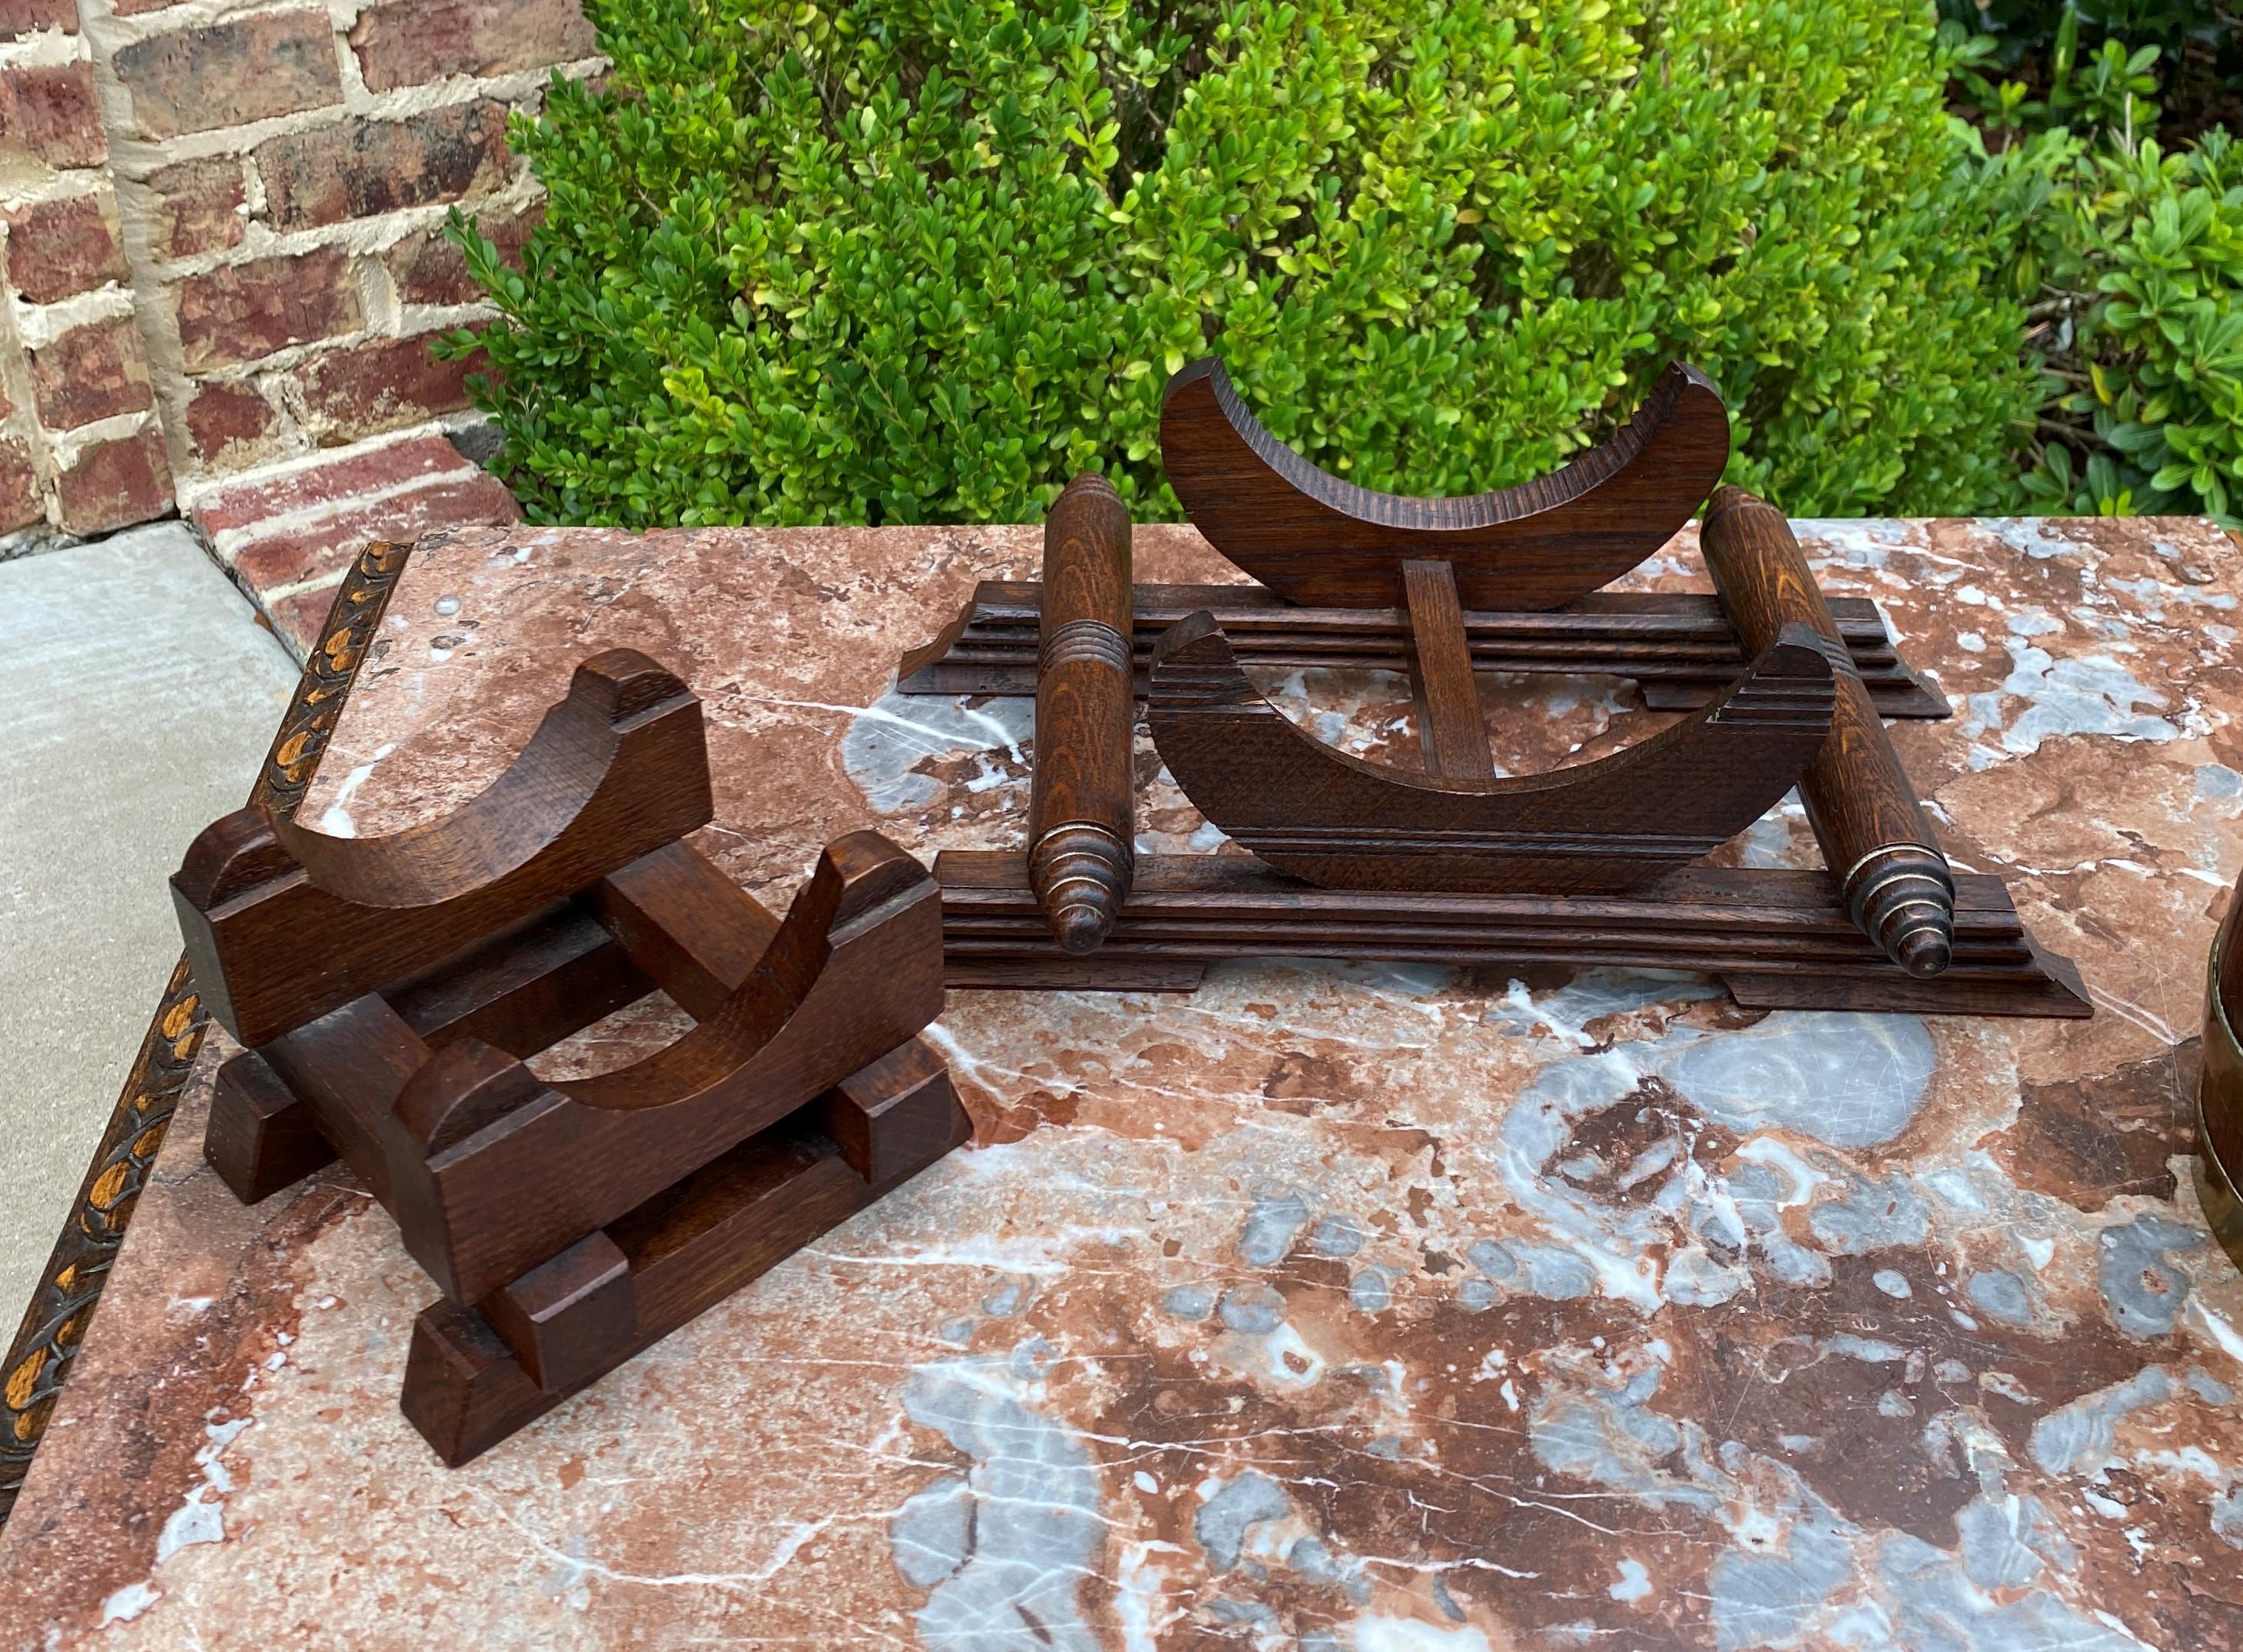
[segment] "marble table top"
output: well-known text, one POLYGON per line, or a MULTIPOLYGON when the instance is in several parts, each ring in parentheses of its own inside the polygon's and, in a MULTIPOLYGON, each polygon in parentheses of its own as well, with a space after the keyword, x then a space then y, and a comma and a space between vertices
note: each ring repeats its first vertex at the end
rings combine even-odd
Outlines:
MULTIPOLYGON (((381 1211, 340 1168, 246 1210, 200 1162, 212 1038, 0 1552, 0 1647, 917 1648, 977 1652, 1229 1647, 1324 1652, 1494 1652, 1506 1648, 1900 1648, 1958 1652, 2243 1648, 2243 1280, 2206 1235, 2189 1155, 2202 959, 2243 860, 2243 556, 2206 523, 1802 523, 1830 591, 1873 596, 1958 713, 1896 735, 1957 863, 2004 874, 2040 943, 2078 962, 2098 1009, 2084 1023, 1740 1011, 1698 977, 1233 963, 1189 997, 953 992, 933 1032, 975 1122, 976 1142, 542 1420, 460 1471, 443 1470, 396 1406, 410 1321, 434 1294, 381 1211)), ((586 653, 636 645, 689 678, 708 708, 718 814, 703 845, 748 887, 783 903, 826 838, 874 824, 914 853, 1020 842, 1030 705, 897 697, 894 662, 953 616, 977 578, 1032 573, 1034 529, 618 532, 521 529, 451 533, 416 551, 302 817, 335 832, 383 830, 446 810, 499 770, 586 653)), ((1509 767, 1600 752, 1658 725, 1621 683, 1485 682, 1509 767)), ((1294 675, 1274 687, 1324 736, 1362 752, 1406 745, 1406 684, 1294 675)), ((1217 846, 1146 749, 1143 848, 1217 846)), ((1140 529, 1141 579, 1221 577, 1189 529, 1140 529)), ((551 1059, 597 1067, 670 1030, 660 1005, 596 1029, 551 1059)), ((1721 853, 1756 864, 1815 864, 1795 803, 1721 853)), ((1687 534, 1635 583, 1703 588, 1687 534)))

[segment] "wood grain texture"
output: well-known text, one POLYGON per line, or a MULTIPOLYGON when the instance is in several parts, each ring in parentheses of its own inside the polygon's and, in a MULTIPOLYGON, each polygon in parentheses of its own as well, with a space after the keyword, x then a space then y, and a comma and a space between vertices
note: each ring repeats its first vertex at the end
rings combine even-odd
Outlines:
POLYGON ((1211 962, 1244 958, 1327 959, 1515 968, 1540 965, 1692 970, 1720 977, 1741 1002, 1783 1001, 1794 1007, 2079 1018, 2091 1013, 2087 993, 2070 963, 2038 948, 1997 878, 1968 873, 1957 879, 1955 964, 1931 981, 1910 977, 1861 934, 1823 873, 1688 866, 1625 896, 1371 892, 1318 888, 1241 855, 1141 857, 1134 894, 1105 947, 1088 959, 1066 958, 1042 931, 1018 853, 950 851, 939 857, 947 963, 953 983, 1044 989, 1144 990, 1132 973, 1165 968, 1181 975, 1211 962))
MULTIPOLYGON (((1615 675, 1636 681, 1651 709, 1692 711, 1727 689, 1748 659, 1716 597, 1693 593, 1595 592, 1546 613, 1465 610, 1464 622, 1474 671, 1508 674, 1615 675)), ((1133 655, 1136 692, 1145 691, 1152 651, 1168 627, 1202 609, 1216 614, 1244 667, 1408 670, 1407 610, 1400 607, 1306 609, 1285 603, 1263 586, 1143 584, 1135 587, 1133 655)), ((926 644, 901 657, 898 689, 905 694, 1030 696, 1035 692, 1041 586, 1036 582, 984 581, 953 622, 926 644)), ((1864 597, 1828 599, 1847 648, 1881 716, 1943 719, 1952 711, 1936 684, 1902 661, 1876 604, 1864 597)))
MULTIPOLYGON (((1953 878, 1876 711, 1840 647, 1832 647, 1837 692, 1829 735, 1800 778, 1800 793, 1828 866, 1841 883, 1849 912, 1888 955, 1915 976, 1932 976, 1946 968, 1952 953, 1953 878)), ((1740 488, 1718 489, 1701 529, 1701 545, 1718 593, 1747 645, 1763 645, 1784 625, 1803 625, 1835 644, 1839 630, 1782 513, 1740 488)))
POLYGON ((1134 849, 1131 523, 1127 508, 1103 477, 1084 474, 1070 482, 1049 513, 1045 532, 1034 751, 1028 835, 1031 872, 1054 935, 1068 953, 1087 953, 1100 943, 1128 893, 1134 849))
POLYGON ((1425 774, 1474 783, 1492 782, 1495 776, 1452 568, 1447 562, 1414 559, 1402 564, 1404 610, 1409 623, 1411 676, 1425 774))
POLYGON ((495 1291, 480 1306, 484 1317, 533 1382, 547 1392, 571 1391, 613 1368, 630 1345, 638 1325, 636 1295, 628 1259, 610 1236, 596 1232, 495 1291))
POLYGON ((252 807, 212 824, 192 845, 172 887, 190 961, 213 1015, 251 1048, 535 914, 609 872, 705 824, 711 815, 700 705, 679 681, 641 654, 619 649, 586 661, 522 755, 487 792, 448 818, 377 839, 334 839, 252 807))
POLYGON ((673 843, 606 876, 586 894, 585 904, 651 981, 697 1020, 711 1018, 748 980, 781 927, 779 919, 689 845, 673 843))
POLYGON ((820 1115, 824 1133, 835 1143, 845 1161, 868 1183, 887 1186, 954 1146, 958 1103, 946 1066, 923 1038, 914 1038, 837 1083, 822 1099, 820 1115))
POLYGON ((579 900, 564 901, 468 953, 382 993, 401 1017, 433 1050, 470 1036, 516 1055, 539 1052, 646 995, 650 981, 631 954, 579 900))
MULTIPOLYGON (((920 1168, 961 1140, 964 1117, 940 1060, 915 1035, 942 1008, 940 899, 927 870, 875 833, 832 842, 782 922, 678 838, 709 816, 709 782, 697 701, 653 661, 620 650, 589 660, 521 757, 481 796, 445 819, 380 839, 328 839, 253 813, 227 818, 200 837, 174 883, 183 922, 245 1028, 285 1022, 220 1083, 205 1151, 240 1197, 260 1198, 338 1155, 394 1217, 405 1244, 472 1325, 464 1345, 500 1347, 515 1387, 549 1399, 583 1386, 741 1279, 863 1203, 870 1189, 920 1168), (522 1060, 660 986, 697 1022, 668 1047, 614 1072, 548 1085, 522 1060), (744 1197, 738 1174, 707 1175, 744 1142, 778 1127, 816 1135, 846 1186, 779 1177, 801 1210, 744 1197), (258 944, 291 907, 297 922, 335 924, 273 947, 258 944)), ((405 1406, 443 1440, 464 1428, 458 1359, 423 1352, 409 1369, 405 1406)))
POLYGON ((1831 705, 1831 668, 1812 634, 1798 629, 1782 636, 1719 702, 1632 748, 1598 761, 1537 775, 1473 782, 1401 772, 1327 747, 1284 717, 1247 681, 1214 617, 1202 613, 1174 627, 1156 656, 1148 713, 1155 742, 1177 785, 1209 819, 1269 865, 1330 888, 1611 893, 1642 886, 1725 841, 1777 802, 1827 733, 1831 705))
POLYGON ((433 1055, 396 1096, 389 1169, 395 1212, 408 1249, 454 1299, 472 1302, 568 1243, 610 1220, 915 1035, 941 1010, 940 899, 926 868, 874 833, 858 833, 831 845, 778 933, 740 988, 676 1043, 615 1073, 549 1086, 490 1047, 463 1040, 433 1055))
POLYGON ((1650 556, 1686 523, 1718 481, 1730 453, 1728 415, 1711 382, 1691 367, 1671 365, 1620 433, 1552 475, 1509 489, 1450 498, 1418 498, 1366 490, 1323 470, 1274 437, 1243 404, 1220 360, 1208 358, 1189 364, 1171 379, 1164 398, 1160 438, 1166 476, 1193 523, 1223 556, 1284 599, 1308 605, 1380 606, 1398 601, 1400 563, 1413 557, 1445 560, 1453 565, 1462 603, 1472 608, 1546 610, 1600 587, 1650 556))
POLYGON ((972 1129, 945 1073, 933 1080, 916 1059, 870 1069, 849 1081, 874 1138, 870 1156, 890 1170, 884 1178, 867 1182, 806 1114, 798 1114, 757 1135, 609 1225, 600 1237, 624 1258, 635 1315, 629 1334, 603 1351, 598 1371, 553 1385, 542 1384, 479 1310, 442 1298, 419 1315, 408 1349, 404 1413, 445 1462, 456 1467, 491 1447, 592 1380, 729 1296, 968 1139, 972 1129))
POLYGON ((205 1158, 235 1197, 244 1204, 255 1204, 334 1161, 337 1154, 320 1130, 312 1110, 286 1085, 260 1053, 248 1050, 226 1061, 215 1076, 204 1143, 205 1158))
POLYGON ((380 995, 368 995, 228 1063, 222 1074, 205 1142, 205 1156, 239 1198, 254 1204, 338 1156, 330 1141, 354 1143, 353 1170, 381 1197, 387 1197, 389 1155, 385 1135, 398 1094, 433 1052, 468 1038, 516 1055, 534 1055, 649 993, 655 984, 598 921, 574 903, 566 903, 443 968, 380 995), (254 1081, 260 1068, 280 1093, 263 1089, 254 1081), (297 1136, 307 1127, 320 1143, 318 1152, 297 1136))

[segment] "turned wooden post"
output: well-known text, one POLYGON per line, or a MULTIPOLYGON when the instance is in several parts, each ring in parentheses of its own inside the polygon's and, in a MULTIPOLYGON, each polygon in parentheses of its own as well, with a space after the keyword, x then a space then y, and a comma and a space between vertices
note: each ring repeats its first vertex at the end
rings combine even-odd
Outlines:
POLYGON ((1742 489, 1725 486, 1715 491, 1703 520, 1701 542, 1714 584, 1748 654, 1770 646, 1784 622, 1804 623, 1826 640, 1838 691, 1829 734, 1801 777, 1799 790, 1826 862, 1840 883, 1849 915, 1879 947, 1913 977, 1930 977, 1945 970, 1953 954, 1953 877, 1786 518, 1772 506, 1742 489))
POLYGON ((1055 939, 1069 954, 1088 954, 1105 939, 1128 896, 1134 870, 1134 836, 1131 521, 1126 506, 1103 477, 1088 473, 1072 481, 1052 509, 1046 527, 1029 834, 1030 882, 1055 939))

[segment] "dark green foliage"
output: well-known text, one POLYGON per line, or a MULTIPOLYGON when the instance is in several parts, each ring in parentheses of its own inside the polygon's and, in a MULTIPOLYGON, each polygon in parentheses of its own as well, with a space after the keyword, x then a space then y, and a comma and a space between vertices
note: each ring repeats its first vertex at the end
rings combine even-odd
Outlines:
MULTIPOLYGON (((2024 487, 2034 509, 2054 514, 2206 514, 2233 524, 2243 513, 2243 163, 2222 127, 2206 131, 2194 145, 2169 153, 2157 143, 2156 50, 2109 40, 2061 76, 2047 100, 2031 99, 2016 82, 1995 87, 1966 68, 1963 78, 1992 139, 1980 143, 1982 179, 1998 201, 2002 238, 2012 249, 2007 280, 2033 320, 2028 343, 2048 381, 2024 487)), ((1990 55, 1983 44, 1950 40, 1963 64, 1990 55)))
POLYGON ((1987 37, 1993 49, 1991 62, 2002 71, 2032 77, 2052 91, 2077 58, 2095 55, 2109 41, 2146 46, 2167 78, 2203 82, 2205 91, 2243 89, 2243 17, 2232 0, 1937 0, 1942 19, 1987 37))
POLYGON ((605 91, 556 82, 543 118, 515 131, 551 195, 522 274, 459 228, 502 315, 483 339, 502 379, 486 395, 508 438, 502 465, 535 519, 626 524, 1033 519, 1074 469, 1104 469, 1142 518, 1175 514, 1156 458, 1158 396, 1170 370, 1216 347, 1274 431, 1365 486, 1452 494, 1521 481, 1608 434, 1671 356, 1705 367, 1739 414, 1733 475, 1801 515, 1967 511, 2005 498, 2037 388, 2018 352, 2020 310, 1999 288, 1988 211, 2016 180, 1972 166, 1943 105, 1947 67, 1921 0, 1384 0, 1081 4, 1079 0, 845 0, 782 8, 737 0, 597 0, 590 7, 616 71, 605 91))

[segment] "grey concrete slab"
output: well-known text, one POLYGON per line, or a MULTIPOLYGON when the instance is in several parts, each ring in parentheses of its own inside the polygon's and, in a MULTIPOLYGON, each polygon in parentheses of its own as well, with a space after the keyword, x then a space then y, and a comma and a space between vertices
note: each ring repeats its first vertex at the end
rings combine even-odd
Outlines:
POLYGON ((180 947, 165 883, 196 831, 243 802, 298 675, 283 648, 184 526, 163 523, 84 544, 0 563, 0 1342, 12 1336, 180 947))

